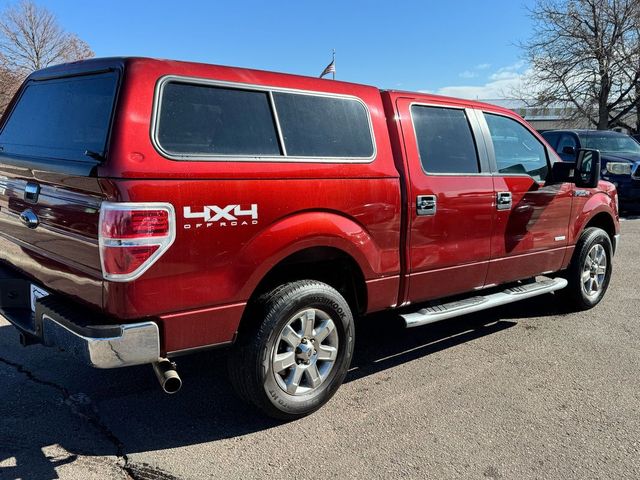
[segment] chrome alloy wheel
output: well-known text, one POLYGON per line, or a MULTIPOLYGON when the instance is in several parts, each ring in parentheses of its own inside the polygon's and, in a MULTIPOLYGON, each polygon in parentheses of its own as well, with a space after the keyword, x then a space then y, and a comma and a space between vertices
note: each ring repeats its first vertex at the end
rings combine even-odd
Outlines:
POLYGON ((271 360, 272 370, 277 383, 281 389, 291 395, 301 395, 306 394, 318 388, 326 379, 334 367, 338 355, 339 339, 338 333, 334 322, 328 314, 321 310, 313 308, 309 308, 301 311, 294 315, 286 324, 280 333, 272 351, 271 360))
POLYGON ((606 277, 607 269, 607 256, 604 247, 597 242, 589 251, 585 259, 582 271, 581 280, 583 291, 588 297, 595 297, 601 292, 606 277))

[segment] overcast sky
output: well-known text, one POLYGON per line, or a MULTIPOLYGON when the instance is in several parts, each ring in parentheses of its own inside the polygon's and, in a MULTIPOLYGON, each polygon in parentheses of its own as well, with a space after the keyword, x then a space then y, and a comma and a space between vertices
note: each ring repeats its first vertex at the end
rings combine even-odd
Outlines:
MULTIPOLYGON (((297 1, 115 0, 106 1, 38 0, 38 4, 51 10, 65 29, 76 33, 91 45, 97 56, 135 55, 232 65, 317 76, 331 59, 331 49, 336 48, 337 79, 375 85, 381 88, 418 90, 471 98, 495 98, 515 84, 527 68, 515 43, 529 37, 531 28, 526 9, 534 0, 477 0, 371 1, 348 0, 297 1)), ((0 0, 0 7, 15 3, 0 0)))

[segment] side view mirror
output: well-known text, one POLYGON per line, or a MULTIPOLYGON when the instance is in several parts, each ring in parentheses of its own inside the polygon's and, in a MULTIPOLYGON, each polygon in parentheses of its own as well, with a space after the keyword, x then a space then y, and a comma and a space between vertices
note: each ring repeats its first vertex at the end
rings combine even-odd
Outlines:
POLYGON ((601 158, 599 150, 583 149, 579 149, 577 153, 577 157, 575 175, 575 183, 577 187, 596 188, 600 179, 601 165, 601 158))
POLYGON ((557 161, 552 165, 551 174, 551 183, 557 183, 574 182, 575 175, 576 163, 574 162, 557 161))
POLYGON ((569 155, 575 155, 576 151, 576 148, 572 146, 564 146, 562 150, 562 154, 569 155))

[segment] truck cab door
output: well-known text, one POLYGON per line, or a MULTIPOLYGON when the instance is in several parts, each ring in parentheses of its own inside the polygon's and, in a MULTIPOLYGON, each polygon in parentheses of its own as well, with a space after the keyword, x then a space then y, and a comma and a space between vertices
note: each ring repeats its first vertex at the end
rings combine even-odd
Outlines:
POLYGON ((486 134, 489 159, 492 166, 496 201, 496 214, 491 245, 491 258, 486 282, 487 286, 528 278, 538 275, 561 270, 567 245, 568 228, 571 212, 573 187, 570 183, 557 183, 547 181, 550 170, 550 153, 535 133, 517 119, 499 113, 479 112, 478 118, 486 134))
POLYGON ((406 254, 407 276, 407 302, 418 302, 471 291, 484 285, 490 254, 490 243, 494 210, 494 191, 483 137, 474 111, 463 104, 422 104, 417 98, 397 98, 396 106, 406 153, 404 157, 407 186, 408 236, 406 254))

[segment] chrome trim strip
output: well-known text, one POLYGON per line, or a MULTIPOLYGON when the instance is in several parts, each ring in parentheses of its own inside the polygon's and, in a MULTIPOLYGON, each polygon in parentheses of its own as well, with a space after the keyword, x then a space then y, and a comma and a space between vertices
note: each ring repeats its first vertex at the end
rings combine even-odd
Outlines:
MULTIPOLYGON (((39 205, 42 205, 42 199, 48 199, 61 200, 65 202, 92 208, 97 211, 102 200, 98 194, 90 193, 79 193, 64 189, 56 186, 40 184, 38 199, 39 199, 39 205)), ((4 194, 8 195, 7 191, 13 193, 16 198, 24 195, 28 182, 24 180, 15 179, 15 178, 10 179, 6 177, 0 177, 0 188, 5 190, 4 194)))
POLYGON ((160 356, 160 340, 158 324, 151 322, 145 322, 121 325, 121 335, 116 337, 100 338, 86 337, 66 327, 48 315, 42 315, 43 343, 48 346, 71 347, 71 351, 80 355, 93 367, 102 369, 117 368, 127 366, 151 363, 157 361, 160 356))
MULTIPOLYGON (((566 287, 568 283, 566 279, 561 278, 558 278, 512 288, 508 288, 500 292, 483 296, 475 296, 477 300, 469 305, 459 307, 455 306, 447 310, 441 310, 434 312, 430 312, 425 309, 413 313, 401 315, 405 322, 407 328, 424 325, 459 316, 483 310, 552 292, 566 287)), ((465 301, 458 302, 451 303, 460 303, 465 301)))
MULTIPOLYGON (((370 163, 377 157, 377 145, 370 112, 368 106, 363 100, 356 96, 317 91, 311 91, 266 85, 251 84, 177 75, 164 75, 158 81, 155 88, 150 128, 150 135, 151 141, 156 151, 166 158, 173 160, 253 162, 253 161, 268 162, 313 163, 370 163), (368 157, 323 157, 256 155, 257 156, 243 155, 197 154, 177 154, 166 151, 160 144, 157 138, 158 124, 162 101, 162 93, 165 85, 172 81, 182 83, 269 92, 280 92, 323 97, 355 100, 362 105, 367 116, 372 145, 372 155, 368 157)), ((282 134, 278 124, 276 124, 279 138, 282 134)))
MULTIPOLYGON (((68 231, 45 223, 39 222, 38 229, 45 230, 63 239, 68 239, 70 238, 74 240, 85 244, 89 246, 98 247, 98 240, 83 236, 77 233, 68 231)), ((4 215, 12 219, 16 220, 16 222, 20 221, 20 214, 4 209, 0 209, 0 216, 4 215)))

